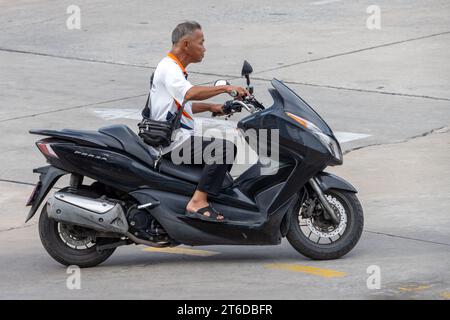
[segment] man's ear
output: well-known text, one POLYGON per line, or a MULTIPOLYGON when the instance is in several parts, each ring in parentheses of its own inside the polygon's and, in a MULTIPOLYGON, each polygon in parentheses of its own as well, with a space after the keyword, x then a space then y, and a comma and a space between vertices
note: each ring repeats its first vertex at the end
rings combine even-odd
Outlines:
POLYGON ((183 40, 182 41, 182 48, 186 50, 188 49, 189 43, 189 39, 185 39, 183 40))

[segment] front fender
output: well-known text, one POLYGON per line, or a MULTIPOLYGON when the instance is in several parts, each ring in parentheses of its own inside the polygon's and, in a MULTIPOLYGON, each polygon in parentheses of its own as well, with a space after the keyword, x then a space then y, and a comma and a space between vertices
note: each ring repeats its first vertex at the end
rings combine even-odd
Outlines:
MULTIPOLYGON (((318 184, 321 189, 324 193, 330 189, 337 189, 357 193, 357 190, 348 182, 344 179, 330 173, 324 172, 319 172, 315 177, 318 184)), ((283 237, 287 235, 290 225, 293 211, 298 212, 302 203, 294 202, 294 203, 285 216, 282 223, 281 228, 281 232, 283 237)), ((298 199, 302 199, 303 195, 304 187, 300 191, 298 199)))
POLYGON ((338 189, 347 191, 355 193, 357 193, 357 190, 348 182, 342 178, 339 177, 333 174, 325 172, 321 172, 316 175, 317 181, 323 192, 325 192, 330 189, 338 189))

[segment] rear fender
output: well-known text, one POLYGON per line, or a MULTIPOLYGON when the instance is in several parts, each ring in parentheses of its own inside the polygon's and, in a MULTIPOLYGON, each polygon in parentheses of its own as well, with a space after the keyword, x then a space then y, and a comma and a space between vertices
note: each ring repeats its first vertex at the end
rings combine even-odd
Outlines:
POLYGON ((49 165, 44 167, 37 168, 32 171, 35 173, 40 173, 39 181, 37 187, 36 192, 29 201, 27 205, 31 205, 31 208, 29 212, 25 222, 27 222, 34 216, 40 205, 50 190, 58 180, 62 176, 70 172, 65 171, 49 165))

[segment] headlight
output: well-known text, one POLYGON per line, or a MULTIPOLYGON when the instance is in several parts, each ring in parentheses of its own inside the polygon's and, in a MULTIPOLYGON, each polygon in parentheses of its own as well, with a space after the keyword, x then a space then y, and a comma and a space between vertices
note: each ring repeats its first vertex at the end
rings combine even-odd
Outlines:
POLYGON ((304 127, 310 130, 319 140, 330 152, 333 156, 336 161, 341 165, 343 161, 342 152, 338 142, 333 138, 325 134, 315 125, 311 122, 303 118, 293 114, 289 112, 286 112, 287 115, 304 127))
POLYGON ((343 160, 342 153, 341 149, 337 141, 331 137, 321 132, 317 131, 312 131, 312 132, 322 143, 330 152, 333 156, 336 161, 340 164, 342 164, 343 160))

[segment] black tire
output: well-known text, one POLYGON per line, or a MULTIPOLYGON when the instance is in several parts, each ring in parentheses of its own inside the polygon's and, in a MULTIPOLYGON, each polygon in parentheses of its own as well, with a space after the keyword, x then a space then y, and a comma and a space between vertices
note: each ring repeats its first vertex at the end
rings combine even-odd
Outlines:
POLYGON ((72 248, 64 243, 64 242, 59 235, 58 228, 58 222, 48 217, 46 205, 44 205, 40 215, 39 224, 39 233, 41 241, 45 249, 53 259, 66 266, 75 265, 81 268, 93 267, 103 262, 109 258, 115 250, 115 248, 103 250, 99 252, 97 250, 97 244, 89 248, 81 250, 72 248))
POLYGON ((329 195, 337 199, 345 209, 347 218, 347 225, 341 237, 334 242, 327 244, 313 243, 301 230, 298 218, 301 205, 300 200, 295 206, 290 214, 292 214, 287 238, 290 244, 301 254, 314 260, 328 260, 340 258, 352 250, 359 240, 363 230, 364 220, 362 207, 358 199, 354 193, 341 190, 332 189, 327 191, 325 195, 329 195))

